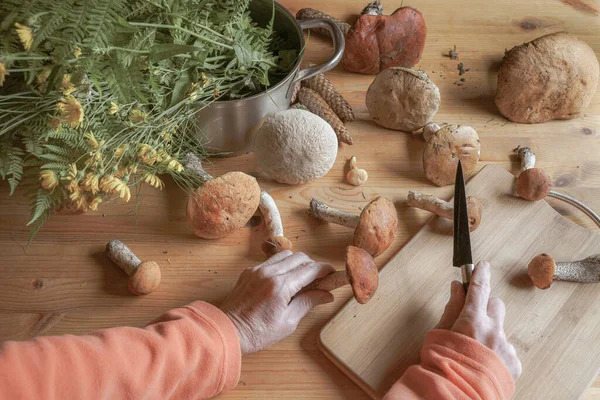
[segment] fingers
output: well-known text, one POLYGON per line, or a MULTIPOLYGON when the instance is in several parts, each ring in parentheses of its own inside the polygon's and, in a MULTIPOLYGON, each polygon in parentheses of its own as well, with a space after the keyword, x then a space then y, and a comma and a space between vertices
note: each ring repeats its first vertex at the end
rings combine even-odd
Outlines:
MULTIPOLYGON (((263 275, 267 277, 284 274, 294 269, 303 264, 315 262, 305 254, 301 252, 297 252, 277 262, 272 263, 267 265, 264 265, 260 268, 263 275)), ((277 257, 277 256, 282 253, 278 253, 273 257, 277 257)))
POLYGON ((317 279, 324 277, 336 271, 333 266, 327 263, 315 262, 310 263, 301 265, 287 273, 284 278, 285 280, 285 285, 290 291, 290 297, 294 295, 305 286, 317 279))
POLYGON ((488 302, 487 311, 488 316, 499 324, 499 327, 503 327, 506 313, 506 308, 504 302, 500 299, 496 297, 491 297, 488 302))
POLYGON ((436 329, 451 329, 461 312, 463 308, 465 301, 466 295, 462 283, 458 281, 453 281, 451 284, 451 293, 450 298, 446 306, 443 314, 439 322, 436 327, 436 329))
POLYGON ((303 317, 313 308, 318 305, 332 302, 334 300, 334 296, 330 292, 319 290, 311 290, 302 293, 295 297, 290 303, 286 311, 287 315, 286 316, 290 324, 295 328, 303 317))
POLYGON ((489 263, 484 261, 477 264, 474 270, 466 296, 463 312, 473 315, 483 315, 487 314, 487 307, 491 290, 490 285, 491 272, 489 263))
POLYGON ((293 252, 289 250, 285 250, 276 254, 271 257, 266 261, 258 266, 257 268, 262 268, 268 265, 271 265, 279 262, 289 257, 293 254, 293 252))

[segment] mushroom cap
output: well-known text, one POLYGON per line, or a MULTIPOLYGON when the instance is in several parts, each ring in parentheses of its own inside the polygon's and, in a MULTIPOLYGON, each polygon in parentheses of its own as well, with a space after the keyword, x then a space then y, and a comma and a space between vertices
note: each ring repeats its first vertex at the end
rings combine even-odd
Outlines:
POLYGON ((149 294, 157 288, 161 280, 161 271, 158 263, 151 261, 144 261, 139 265, 138 265, 129 280, 128 287, 131 292, 136 295, 142 295, 149 294))
POLYGON ((540 200, 546 197, 552 189, 552 180, 549 174, 542 169, 538 168, 530 168, 520 173, 516 181, 516 191, 519 196, 525 200, 534 201, 540 200))
POLYGON ((431 120, 438 110, 440 103, 440 93, 436 83, 432 82, 424 71, 398 67, 394 67, 385 70, 378 74, 367 90, 366 104, 374 122, 386 128, 391 129, 412 132, 421 128, 431 120))
POLYGON ((480 154, 480 143, 478 135, 473 127, 465 125, 461 125, 449 124, 442 127, 427 141, 423 154, 423 166, 426 177, 435 184, 439 186, 454 184, 455 182, 458 159, 462 162, 463 173, 467 176, 473 172, 479 160, 480 154))
POLYGON ((258 169, 265 175, 279 182, 294 185, 306 183, 322 177, 330 170, 336 160, 338 148, 338 139, 331 125, 316 115, 308 111, 296 109, 290 109, 268 116, 260 129, 256 134, 254 151, 258 169))
POLYGON ((363 249, 372 256, 375 257, 384 252, 393 242, 398 222, 397 213, 393 203, 385 198, 380 196, 366 205, 360 216, 359 221, 354 233, 354 245, 363 249))
POLYGON ((194 191, 188 200, 187 209, 187 220, 196 235, 203 238, 212 239, 223 237, 245 225, 254 214, 259 205, 261 189, 254 177, 237 171, 228 173, 208 181, 194 191))
POLYGON ((535 286, 540 289, 545 289, 549 288, 553 280, 556 266, 555 262, 550 255, 543 253, 534 257, 528 265, 528 275, 535 286))
POLYGON ((361 304, 367 303, 372 297, 376 291, 378 286, 378 270, 373 258, 363 249, 353 246, 348 246, 346 256, 346 272, 348 280, 352 287, 355 299, 361 304))
POLYGON ((598 60, 592 48, 585 42, 566 32, 559 32, 540 37, 530 42, 513 48, 505 54, 502 65, 499 70, 495 102, 500 112, 511 121, 522 123, 539 123, 556 119, 570 119, 579 115, 589 104, 596 91, 600 72, 598 60))
POLYGON ((482 206, 480 200, 474 197, 470 196, 467 199, 467 206, 468 212, 469 226, 470 232, 473 232, 479 225, 481 221, 482 210, 482 206))
POLYGON ((291 250, 293 246, 290 240, 283 236, 270 236, 261 244, 261 248, 264 253, 269 257, 274 255, 282 251, 287 250, 291 250))

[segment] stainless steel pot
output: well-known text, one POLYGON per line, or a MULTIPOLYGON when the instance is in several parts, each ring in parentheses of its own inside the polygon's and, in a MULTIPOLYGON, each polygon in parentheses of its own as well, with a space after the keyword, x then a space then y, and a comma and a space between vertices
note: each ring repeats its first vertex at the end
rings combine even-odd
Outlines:
MULTIPOLYGON (((275 9, 274 30, 301 52, 291 72, 281 81, 264 92, 244 99, 225 101, 217 101, 200 109, 196 115, 199 133, 210 141, 206 146, 209 152, 218 153, 226 153, 231 156, 243 154, 252 151, 254 143, 254 135, 261 126, 267 115, 290 107, 292 92, 295 83, 334 68, 342 58, 345 43, 343 33, 337 25, 329 20, 319 19, 297 21, 293 15, 280 4, 275 2, 275 9), (305 42, 303 30, 320 27, 328 29, 333 39, 334 52, 332 57, 327 62, 310 68, 300 69, 300 65, 304 54, 305 42)), ((273 0, 255 0, 251 3, 250 11, 253 18, 257 23, 266 25, 272 14, 273 0)))

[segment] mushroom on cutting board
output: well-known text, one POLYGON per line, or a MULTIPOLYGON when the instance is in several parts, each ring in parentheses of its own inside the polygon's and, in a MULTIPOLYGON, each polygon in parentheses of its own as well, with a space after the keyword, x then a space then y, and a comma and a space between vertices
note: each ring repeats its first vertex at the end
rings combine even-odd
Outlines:
POLYGON ((282 251, 292 249, 292 243, 284 235, 283 226, 280 213, 274 200, 269 193, 262 189, 260 199, 259 208, 262 214, 269 236, 262 244, 261 247, 262 251, 269 257, 274 255, 282 251))
POLYGON ((398 222, 396 210, 392 202, 383 197, 379 196, 365 206, 360 215, 350 213, 335 209, 326 205, 317 199, 311 199, 310 206, 310 212, 316 219, 345 226, 351 228, 355 228, 353 245, 367 251, 371 256, 375 257, 381 254, 390 246, 393 241, 398 222))
POLYGON ((542 169, 538 168, 535 168, 536 157, 534 152, 528 147, 518 147, 514 150, 517 154, 521 161, 521 172, 517 178, 515 188, 518 195, 523 199, 533 201, 540 200, 546 197, 550 192, 552 188, 552 180, 549 174, 542 169))
POLYGON ((352 286, 354 296, 358 303, 365 304, 372 298, 378 287, 378 270, 372 256, 367 252, 361 248, 353 246, 347 246, 345 270, 337 271, 322 278, 317 279, 302 289, 302 291, 313 290, 321 290, 330 291, 348 284, 352 286))
POLYGON ((584 283, 595 283, 600 282, 600 254, 593 255, 582 260, 571 262, 555 262, 553 258, 547 254, 543 253, 534 257, 528 265, 528 275, 535 286, 541 289, 546 289, 550 287, 553 280, 557 280, 584 283))
MULTIPOLYGON (((425 195, 418 192, 409 191, 407 197, 407 205, 411 207, 419 208, 433 213, 441 217, 452 220, 454 217, 453 213, 454 209, 452 204, 433 195, 425 195)), ((468 195, 467 201, 469 228, 472 233, 479 225, 481 221, 482 211, 482 207, 481 203, 478 199, 468 195)))
POLYGON ((130 276, 128 288, 134 295, 142 295, 149 294, 157 288, 161 280, 161 271, 159 265, 153 261, 141 261, 124 243, 117 239, 111 239, 106 246, 106 251, 109 258, 123 270, 126 274, 130 276))

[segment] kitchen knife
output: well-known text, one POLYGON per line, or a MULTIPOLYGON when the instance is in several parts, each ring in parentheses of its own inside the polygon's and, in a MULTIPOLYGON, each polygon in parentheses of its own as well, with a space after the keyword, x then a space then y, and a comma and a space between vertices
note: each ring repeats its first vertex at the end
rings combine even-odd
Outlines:
POLYGON ((459 159, 458 163, 455 183, 454 204, 454 242, 453 265, 461 269, 462 279, 465 290, 468 290, 469 285, 474 267, 472 256, 471 247, 469 226, 468 211, 466 197, 466 192, 464 178, 461 161, 459 159))

